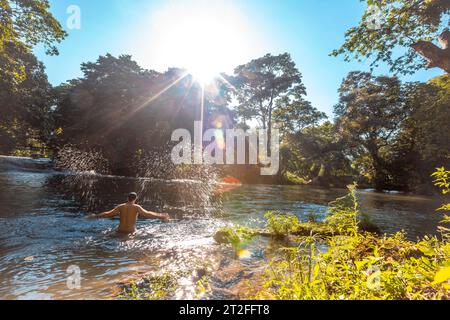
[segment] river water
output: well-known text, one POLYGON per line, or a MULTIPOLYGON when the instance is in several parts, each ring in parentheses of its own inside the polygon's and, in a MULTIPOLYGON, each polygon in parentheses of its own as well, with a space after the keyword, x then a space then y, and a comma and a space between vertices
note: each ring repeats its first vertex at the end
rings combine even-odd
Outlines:
MULTIPOLYGON (((212 236, 218 228, 231 224, 241 224, 256 227, 264 227, 264 213, 269 210, 294 213, 304 220, 312 211, 318 220, 326 216, 327 204, 336 198, 345 194, 346 190, 327 190, 293 186, 222 186, 194 181, 161 181, 99 176, 91 174, 72 175, 49 171, 31 171, 15 169, 0 171, 0 299, 108 299, 117 283, 129 277, 153 271, 170 270, 192 271, 199 266, 213 265, 225 256, 231 257, 230 250, 214 244, 212 236), (122 202, 130 191, 139 191, 142 206, 150 210, 168 212, 176 219, 168 224, 152 220, 140 221, 135 236, 126 239, 116 236, 117 220, 86 220, 86 214, 108 210, 122 202), (81 271, 81 288, 70 290, 67 284, 70 267, 75 267, 81 271)), ((404 229, 412 239, 435 232, 440 216, 434 210, 441 205, 442 199, 398 194, 380 194, 369 191, 359 191, 361 207, 385 233, 393 233, 404 229)), ((249 245, 250 256, 239 263, 243 264, 265 260, 264 242, 260 241, 249 245)), ((180 292, 179 298, 193 298, 189 294, 180 292)))

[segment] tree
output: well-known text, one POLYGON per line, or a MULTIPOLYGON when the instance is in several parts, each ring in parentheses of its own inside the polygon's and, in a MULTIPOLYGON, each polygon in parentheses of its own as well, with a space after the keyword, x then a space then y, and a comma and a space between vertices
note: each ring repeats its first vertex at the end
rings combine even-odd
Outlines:
POLYGON ((55 44, 60 42, 67 36, 59 23, 49 11, 49 5, 48 0, 0 0, 0 66, 3 76, 13 84, 17 84, 24 80, 27 76, 23 62, 20 58, 26 54, 31 53, 31 49, 38 44, 43 44, 49 55, 59 54, 55 44))
POLYGON ((43 64, 36 59, 32 52, 33 47, 38 44, 43 44, 49 54, 58 54, 55 44, 62 41, 66 35, 57 21, 49 11, 49 5, 47 0, 0 0, 0 107, 1 111, 0 126, 0 152, 9 154, 18 148, 26 147, 31 139, 40 140, 50 132, 49 113, 52 104, 51 87, 48 82, 43 64))
POLYGON ((388 175, 386 169, 386 165, 383 154, 395 136, 402 123, 408 115, 404 102, 403 90, 400 81, 395 77, 374 77, 371 73, 359 72, 351 72, 343 82, 339 90, 340 96, 340 102, 335 107, 336 123, 342 134, 352 142, 354 150, 361 154, 360 148, 370 156, 374 174, 373 182, 377 190, 382 190, 389 186, 388 175))
POLYGON ((413 73, 417 70, 424 67, 432 68, 436 67, 450 73, 450 38, 449 23, 450 1, 446 0, 360 0, 366 2, 372 8, 378 8, 374 11, 379 10, 379 14, 368 9, 364 14, 359 25, 348 30, 346 34, 346 41, 340 49, 334 51, 332 55, 337 56, 343 54, 346 60, 368 58, 373 58, 372 66, 377 66, 379 62, 386 62, 391 68, 391 72, 398 72, 406 74, 413 73), (402 54, 397 54, 400 47, 405 47, 407 51, 402 54), (440 47, 435 43, 439 41, 440 47), (381 21, 373 21, 378 19, 381 21))
POLYGON ((450 76, 444 75, 431 80, 427 83, 411 83, 406 85, 406 103, 410 116, 401 124, 398 136, 393 142, 387 155, 387 161, 389 169, 397 185, 411 191, 428 193, 433 189, 428 177, 436 168, 450 162, 450 76))
POLYGON ((50 132, 51 125, 49 116, 52 103, 52 88, 48 81, 43 64, 37 60, 33 53, 21 53, 20 59, 24 72, 27 76, 23 81, 13 86, 9 79, 5 78, 0 78, 0 104, 1 108, 0 127, 0 152, 10 154, 13 150, 28 147, 31 138, 37 141, 44 141, 50 132))
POLYGON ((281 100, 285 98, 285 103, 288 96, 295 94, 297 99, 306 94, 306 90, 302 82, 301 75, 288 53, 275 56, 268 54, 263 57, 253 60, 244 65, 238 66, 235 70, 235 75, 231 81, 236 89, 236 93, 239 104, 237 111, 238 115, 245 120, 252 119, 256 119, 263 128, 268 130, 269 142, 271 135, 271 131, 274 121, 274 112, 282 106, 281 100))
POLYGON ((347 153, 348 147, 348 143, 340 133, 335 125, 327 121, 319 125, 314 125, 306 127, 296 133, 288 135, 283 143, 282 152, 282 161, 284 173, 289 172, 294 174, 304 180, 312 180, 324 186, 328 186, 333 183, 336 186, 344 186, 351 183, 351 179, 347 182, 347 177, 353 175, 350 158, 347 153))
POLYGON ((293 134, 301 131, 307 127, 317 125, 322 120, 327 118, 326 114, 317 110, 317 109, 313 107, 311 103, 303 98, 303 91, 301 88, 299 92, 293 91, 291 95, 286 95, 282 97, 277 101, 274 116, 275 121, 283 132, 293 134))
MULTIPOLYGON (((164 73, 142 69, 128 54, 117 57, 109 55, 99 57, 97 61, 82 64, 83 78, 73 80, 59 88, 58 101, 54 116, 56 120, 54 148, 62 147, 68 144, 73 145, 80 149, 96 149, 107 159, 114 174, 127 175, 136 174, 134 164, 144 159, 148 153, 159 153, 167 151, 172 133, 175 129, 183 128, 193 131, 195 119, 200 121, 202 98, 205 97, 205 123, 213 123, 216 118, 226 128, 232 115, 226 107, 228 101, 226 95, 218 84, 218 91, 208 91, 203 95, 201 86, 183 70, 173 68, 164 73)), ((158 163, 159 169, 163 169, 163 163, 158 163)))
POLYGON ((139 115, 142 120, 150 120, 144 116, 146 99, 150 99, 155 88, 155 79, 160 75, 156 72, 144 70, 128 56, 115 57, 109 54, 101 57, 95 62, 82 63, 81 69, 85 75, 81 78, 72 80, 58 88, 58 98, 57 107, 54 114, 55 120, 55 146, 62 147, 67 144, 72 144, 81 149, 100 149, 108 160, 115 173, 128 169, 130 160, 143 143, 142 139, 149 131, 154 130, 157 124, 152 120, 145 124, 140 121, 135 121, 139 115))

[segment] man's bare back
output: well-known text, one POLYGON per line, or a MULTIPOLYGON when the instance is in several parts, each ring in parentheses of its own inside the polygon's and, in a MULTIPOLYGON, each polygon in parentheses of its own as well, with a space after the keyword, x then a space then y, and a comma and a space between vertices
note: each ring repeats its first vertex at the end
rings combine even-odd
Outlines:
POLYGON ((110 211, 102 213, 98 215, 93 215, 89 217, 94 218, 112 218, 116 216, 120 216, 120 224, 118 230, 118 232, 127 234, 134 233, 136 228, 136 225, 138 218, 159 219, 165 221, 169 221, 169 214, 160 214, 143 209, 143 208, 135 203, 137 199, 137 195, 135 193, 131 193, 128 198, 128 202, 120 205, 114 209, 110 211))

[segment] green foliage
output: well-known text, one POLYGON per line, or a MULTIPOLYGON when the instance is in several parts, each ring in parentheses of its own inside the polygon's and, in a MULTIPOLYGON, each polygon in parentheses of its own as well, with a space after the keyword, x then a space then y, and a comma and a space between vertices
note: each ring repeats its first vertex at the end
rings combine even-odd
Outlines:
POLYGON ((436 172, 434 172, 431 176, 435 178, 434 182, 436 186, 442 189, 442 193, 445 195, 450 193, 450 171, 445 169, 444 167, 440 167, 442 168, 437 168, 436 172))
POLYGON ((334 201, 330 203, 329 211, 330 215, 326 218, 326 222, 336 230, 340 233, 347 234, 355 235, 358 231, 358 218, 360 214, 358 208, 358 203, 356 195, 356 185, 348 186, 349 192, 347 195, 334 201))
POLYGON ((287 171, 283 173, 283 178, 286 183, 291 184, 298 185, 302 185, 307 184, 307 181, 304 179, 289 171, 287 171))
POLYGON ((374 6, 379 9, 380 15, 374 16, 368 9, 364 14, 359 25, 348 30, 346 34, 346 40, 342 47, 331 54, 335 56, 344 55, 347 62, 353 59, 360 61, 367 58, 373 59, 372 66, 377 66, 382 62, 387 63, 391 68, 391 72, 413 73, 417 70, 427 65, 425 59, 429 60, 428 67, 439 67, 449 72, 450 64, 447 52, 432 43, 448 28, 450 4, 447 0, 360 0, 370 6, 374 6), (373 20, 380 17, 380 26, 371 27, 373 20))
MULTIPOLYGON (((53 144, 57 149, 67 144, 74 144, 80 149, 90 149, 97 146, 110 164, 113 174, 128 175, 146 175, 150 173, 157 178, 167 178, 176 171, 170 159, 165 160, 165 167, 161 166, 161 156, 170 154, 170 142, 173 131, 180 128, 193 129, 192 124, 197 118, 197 114, 192 110, 198 110, 198 98, 201 94, 201 86, 182 69, 170 69, 163 74, 141 68, 128 54, 117 57, 108 54, 99 57, 97 61, 82 64, 83 77, 72 81, 57 88, 58 93, 57 108, 54 113, 55 122, 55 130, 59 130, 61 134, 54 134, 53 144), (136 159, 130 159, 130 155, 136 155, 136 159), (143 167, 146 172, 139 172, 143 167)), ((210 123, 214 120, 221 119, 225 129, 233 123, 233 117, 227 106, 227 91, 221 89, 212 93, 205 93, 205 123, 210 123)), ((217 87, 221 88, 222 84, 217 82, 217 87)))
POLYGON ((316 126, 308 126, 293 134, 286 135, 280 150, 281 154, 281 164, 284 171, 286 180, 290 182, 304 184, 293 176, 302 177, 305 183, 313 180, 320 175, 326 184, 333 185, 345 185, 352 181, 354 173, 347 152, 347 143, 338 131, 336 126, 330 122, 326 122, 316 126), (351 181, 345 181, 349 176, 351 181))
POLYGON ((236 254, 243 248, 245 244, 253 238, 257 233, 257 231, 246 227, 240 226, 235 226, 231 227, 226 227, 222 228, 215 233, 214 238, 217 243, 222 244, 231 244, 236 254))
POLYGON ((51 86, 48 81, 43 64, 36 59, 32 53, 27 53, 18 58, 24 66, 24 71, 27 76, 19 83, 13 85, 10 78, 0 77, 0 104, 1 108, 0 127, 0 153, 11 154, 15 151, 21 152, 30 145, 40 146, 44 146, 52 130, 52 120, 50 114, 51 107, 53 102, 53 94, 51 86))
POLYGON ((155 300, 172 299, 178 286, 178 279, 179 275, 176 274, 164 273, 165 274, 148 276, 138 280, 134 280, 122 286, 122 289, 117 298, 123 300, 155 300))
POLYGON ((447 247, 436 246, 436 239, 423 240, 419 245, 406 240, 402 233, 389 237, 377 238, 368 234, 362 235, 333 237, 327 244, 327 252, 322 252, 313 244, 305 248, 292 248, 290 258, 272 263, 268 271, 264 290, 257 294, 257 298, 313 300, 347 300, 380 299, 384 300, 413 299, 439 299, 448 298, 449 285, 446 281, 449 275, 447 269, 439 267, 440 263, 449 258, 450 254, 447 247))
POLYGON ((30 1, 26 0, 0 0, 0 104, 1 108, 0 127, 0 153, 29 155, 31 153, 26 149, 30 146, 41 146, 44 154, 45 145, 51 131, 52 123, 50 115, 50 109, 53 103, 53 94, 42 63, 37 60, 32 51, 33 47, 38 44, 42 44, 46 47, 49 54, 57 54, 57 50, 54 44, 63 40, 66 35, 61 26, 49 11, 49 4, 47 0, 30 1))
POLYGON ((288 53, 275 56, 268 54, 261 58, 255 59, 244 65, 238 66, 235 70, 235 76, 229 79, 236 89, 236 93, 239 104, 237 108, 237 113, 244 121, 252 119, 256 119, 264 129, 272 129, 274 122, 274 112, 278 111, 279 118, 291 102, 303 106, 305 102, 302 97, 306 94, 306 90, 303 84, 301 75, 288 53))
POLYGON ((399 131, 392 142, 384 156, 387 168, 395 185, 411 191, 431 194, 434 190, 429 177, 436 167, 448 162, 450 158, 450 141, 448 137, 450 133, 450 84, 450 78, 447 74, 433 79, 427 83, 413 83, 405 85, 405 103, 407 107, 409 116, 400 125, 399 131))
POLYGON ((300 222, 297 216, 292 214, 282 214, 275 212, 270 211, 266 213, 265 217, 267 221, 267 229, 273 236, 278 237, 286 237, 291 233, 299 229, 300 222))
POLYGON ((326 118, 325 113, 319 111, 309 102, 305 100, 306 89, 302 81, 302 77, 288 53, 275 56, 268 54, 263 57, 256 59, 236 68, 234 76, 229 78, 234 87, 234 92, 239 104, 236 109, 237 115, 242 123, 242 127, 246 127, 246 121, 256 120, 260 128, 268 129, 270 138, 272 128, 279 128, 283 141, 281 172, 288 172, 283 178, 288 183, 298 184, 303 182, 293 176, 308 177, 295 168, 301 164, 300 156, 297 151, 296 139, 295 135, 307 128, 318 126, 320 122, 326 118))
MULTIPOLYGON (((442 167, 436 170, 431 176, 435 178, 434 182, 437 187, 441 188, 442 194, 446 195, 450 194, 450 171, 445 169, 446 168, 442 167)), ((450 238, 450 229, 443 227, 439 227, 444 236, 450 238)), ((450 202, 449 204, 444 204, 440 209, 439 207, 438 211, 450 212, 450 202)), ((441 222, 445 225, 446 224, 450 224, 450 216, 447 214, 445 214, 441 222)))
POLYGON ((286 171, 290 177, 298 176, 315 185, 328 187, 337 186, 342 187, 354 181, 365 187, 374 187, 378 190, 398 190, 429 194, 434 192, 429 176, 436 166, 447 162, 450 157, 450 108, 450 77, 445 75, 434 78, 427 83, 402 83, 395 77, 379 77, 363 72, 351 72, 343 82, 340 89, 340 103, 335 106, 335 123, 325 122, 319 125, 309 125, 294 133, 284 134, 280 151, 281 155, 281 167, 285 180, 289 182, 294 179, 286 179, 286 171))
POLYGON ((340 103, 335 106, 336 122, 341 132, 352 143, 351 151, 356 157, 366 153, 370 156, 374 174, 373 184, 378 191, 389 187, 389 176, 387 172, 383 153, 396 134, 399 125, 408 115, 404 100, 404 91, 400 81, 395 77, 374 77, 371 73, 361 72, 351 72, 343 82, 339 90, 340 96, 340 103))
POLYGON ((196 282, 196 287, 195 291, 198 298, 200 299, 206 295, 207 293, 211 291, 210 280, 211 279, 207 276, 202 276, 201 279, 196 282))
POLYGON ((67 35, 59 23, 48 10, 50 6, 48 0, 37 0, 33 1, 25 0, 0 0, 0 68, 5 79, 9 79, 11 85, 15 86, 32 75, 26 71, 26 66, 21 58, 27 55, 32 55, 31 49, 38 44, 43 44, 46 49, 48 54, 59 54, 55 44, 61 42, 67 35))
POLYGON ((273 260, 268 268, 263 288, 254 297, 258 299, 319 300, 379 300, 418 299, 425 300, 450 298, 450 244, 446 238, 440 240, 436 237, 427 237, 417 242, 407 241, 404 233, 379 238, 373 234, 356 232, 357 228, 356 218, 358 214, 358 207, 354 191, 351 187, 349 195, 334 202, 330 210, 333 214, 328 222, 333 224, 345 233, 323 239, 326 250, 319 250, 316 240, 308 237, 297 247, 284 250, 287 254, 273 260))
POLYGON ((298 91, 293 90, 292 94, 283 96, 278 101, 274 113, 274 118, 277 125, 282 131, 284 133, 294 134, 308 127, 317 126, 321 120, 327 119, 326 114, 317 110, 317 109, 313 107, 311 103, 303 99, 304 91, 297 92, 298 91))
POLYGON ((180 289, 180 279, 193 281, 194 288, 193 292, 197 299, 201 299, 211 291, 210 280, 209 276, 205 275, 199 279, 193 278, 191 273, 187 271, 178 271, 174 272, 167 272, 160 274, 147 275, 143 277, 124 283, 119 286, 119 292, 113 297, 120 300, 172 300, 176 298, 177 290, 180 289))
MULTIPOLYGON (((305 100, 306 90, 300 73, 289 53, 277 55, 268 54, 236 68, 233 76, 226 77, 233 86, 233 91, 225 82, 217 81, 215 93, 205 92, 205 124, 220 119, 224 129, 235 126, 236 117, 243 121, 257 120, 263 128, 278 127, 282 133, 280 177, 275 177, 272 181, 299 184, 309 183, 326 187, 343 187, 353 181, 368 187, 428 193, 433 188, 428 178, 434 168, 450 159, 450 76, 444 75, 425 83, 402 83, 395 77, 376 77, 369 73, 351 72, 340 87, 340 103, 335 107, 336 121, 323 122, 327 117, 305 100), (240 103, 236 111, 228 109, 232 91, 240 103)), ((0 121, 0 154, 31 155, 37 148, 42 155, 50 155, 67 144, 74 144, 81 150, 99 149, 110 164, 113 174, 128 175, 144 175, 161 172, 161 165, 148 169, 149 164, 162 162, 147 159, 153 154, 167 153, 171 133, 178 128, 191 128, 194 120, 198 119, 198 99, 202 89, 181 69, 171 69, 163 74, 142 68, 129 56, 100 56, 97 61, 82 63, 83 77, 69 81, 53 90, 48 82, 44 67, 31 52, 34 46, 42 43, 50 54, 57 54, 56 46, 67 35, 49 11, 49 0, 0 0, 0 103, 2 114, 0 121), (146 163, 144 174, 137 168, 146 163)), ((448 15, 448 0, 366 0, 367 4, 380 7, 386 20, 381 30, 370 30, 366 27, 370 17, 365 13, 360 26, 349 31, 346 44, 334 54, 369 56, 390 62, 398 69, 411 65, 417 55, 414 50, 396 60, 392 56, 393 45, 409 46, 420 40, 429 41, 435 39, 447 26, 442 23, 448 15)), ((249 170, 235 171, 238 179, 254 182, 258 181, 249 170)), ((174 168, 166 163, 163 174, 165 179, 170 172, 190 172, 191 168, 174 168)))

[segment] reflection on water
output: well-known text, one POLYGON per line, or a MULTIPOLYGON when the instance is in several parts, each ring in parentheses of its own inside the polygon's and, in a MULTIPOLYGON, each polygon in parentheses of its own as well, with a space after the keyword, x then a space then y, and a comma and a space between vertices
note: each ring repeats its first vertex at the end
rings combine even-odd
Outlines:
MULTIPOLYGON (((264 226, 263 215, 268 210, 294 213, 304 220, 312 211, 319 218, 326 217, 327 203, 345 194, 345 190, 324 190, 301 187, 279 186, 243 186, 219 195, 213 184, 193 181, 165 181, 82 175, 73 176, 47 172, 0 172, 0 299, 74 299, 107 298, 114 284, 133 274, 161 270, 194 270, 198 266, 219 263, 222 252, 220 247, 213 244, 212 235, 216 229, 231 222, 255 226, 264 226), (170 212, 177 220, 167 224, 151 220, 139 221, 137 233, 127 238, 118 237, 115 232, 118 222, 114 220, 93 221, 85 219, 86 214, 106 210, 122 202, 129 191, 139 191, 141 204, 149 210, 170 212), (73 265, 79 266, 82 272, 82 289, 70 290, 66 287, 67 268, 73 265)), ((440 204, 440 199, 360 192, 362 207, 382 230, 389 233, 405 229, 412 238, 428 233, 433 233, 440 218, 434 211, 440 204)), ((251 250, 244 255, 242 259, 264 260, 264 243, 252 243, 251 250)))

